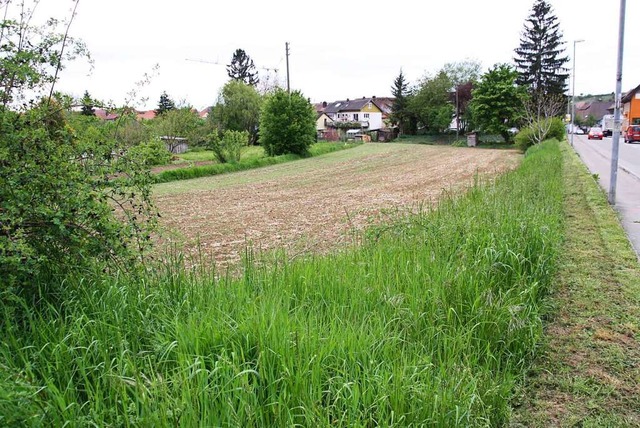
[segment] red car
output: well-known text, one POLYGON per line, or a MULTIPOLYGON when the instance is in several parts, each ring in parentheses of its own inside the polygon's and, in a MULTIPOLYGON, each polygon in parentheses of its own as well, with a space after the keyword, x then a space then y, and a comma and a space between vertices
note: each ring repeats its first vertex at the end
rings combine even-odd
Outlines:
POLYGON ((627 129, 624 134, 624 139, 625 143, 629 143, 633 141, 640 141, 640 125, 632 125, 627 127, 627 129))
POLYGON ((597 139, 602 140, 604 136, 601 128, 595 127, 591 127, 588 133, 588 139, 597 139))

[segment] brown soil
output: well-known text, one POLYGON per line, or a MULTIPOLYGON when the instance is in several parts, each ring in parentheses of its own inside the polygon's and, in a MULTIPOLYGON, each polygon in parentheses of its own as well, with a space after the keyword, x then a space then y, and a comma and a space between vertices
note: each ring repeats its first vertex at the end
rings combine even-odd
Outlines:
POLYGON ((492 176, 517 165, 521 155, 513 151, 398 144, 369 144, 324 156, 254 170, 190 181, 169 183, 158 189, 156 200, 162 215, 162 224, 169 233, 169 241, 187 254, 196 255, 199 241, 201 254, 214 258, 219 265, 238 262, 248 245, 264 251, 283 247, 290 255, 308 251, 321 252, 337 248, 351 240, 349 232, 363 228, 389 209, 412 210, 435 203, 443 191, 457 190, 472 183, 475 175, 492 176))

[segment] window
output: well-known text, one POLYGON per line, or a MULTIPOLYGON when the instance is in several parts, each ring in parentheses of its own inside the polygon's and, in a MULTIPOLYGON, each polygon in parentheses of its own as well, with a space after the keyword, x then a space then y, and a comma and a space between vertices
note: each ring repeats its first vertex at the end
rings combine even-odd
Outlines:
POLYGON ((369 113, 364 113, 363 115, 364 119, 369 119, 369 113))
POLYGON ((358 121, 359 120, 358 118, 358 114, 356 113, 353 114, 353 119, 354 121, 358 121))

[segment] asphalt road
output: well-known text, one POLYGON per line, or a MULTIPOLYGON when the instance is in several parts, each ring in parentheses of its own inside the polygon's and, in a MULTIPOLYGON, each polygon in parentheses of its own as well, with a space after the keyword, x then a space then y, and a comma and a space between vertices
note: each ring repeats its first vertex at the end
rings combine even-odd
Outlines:
MULTIPOLYGON (((640 260, 640 143, 625 144, 621 135, 619 147, 619 156, 617 178, 615 209, 619 214, 622 224, 640 260)), ((613 138, 609 137, 602 140, 588 140, 586 135, 573 135, 574 149, 591 172, 598 175, 598 181, 608 195, 610 183, 613 138)), ((568 139, 571 141, 571 134, 568 139)))

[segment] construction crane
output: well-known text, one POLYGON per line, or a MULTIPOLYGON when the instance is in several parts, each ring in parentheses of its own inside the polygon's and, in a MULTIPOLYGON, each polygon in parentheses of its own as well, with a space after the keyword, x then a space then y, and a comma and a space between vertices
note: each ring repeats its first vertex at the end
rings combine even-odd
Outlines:
MULTIPOLYGON (((184 60, 188 61, 204 63, 215 65, 221 65, 226 67, 228 65, 219 62, 219 60, 213 61, 198 59, 187 58, 184 60)), ((274 67, 256 67, 265 71, 269 72, 273 71, 277 74, 279 70, 278 68, 274 67)))

